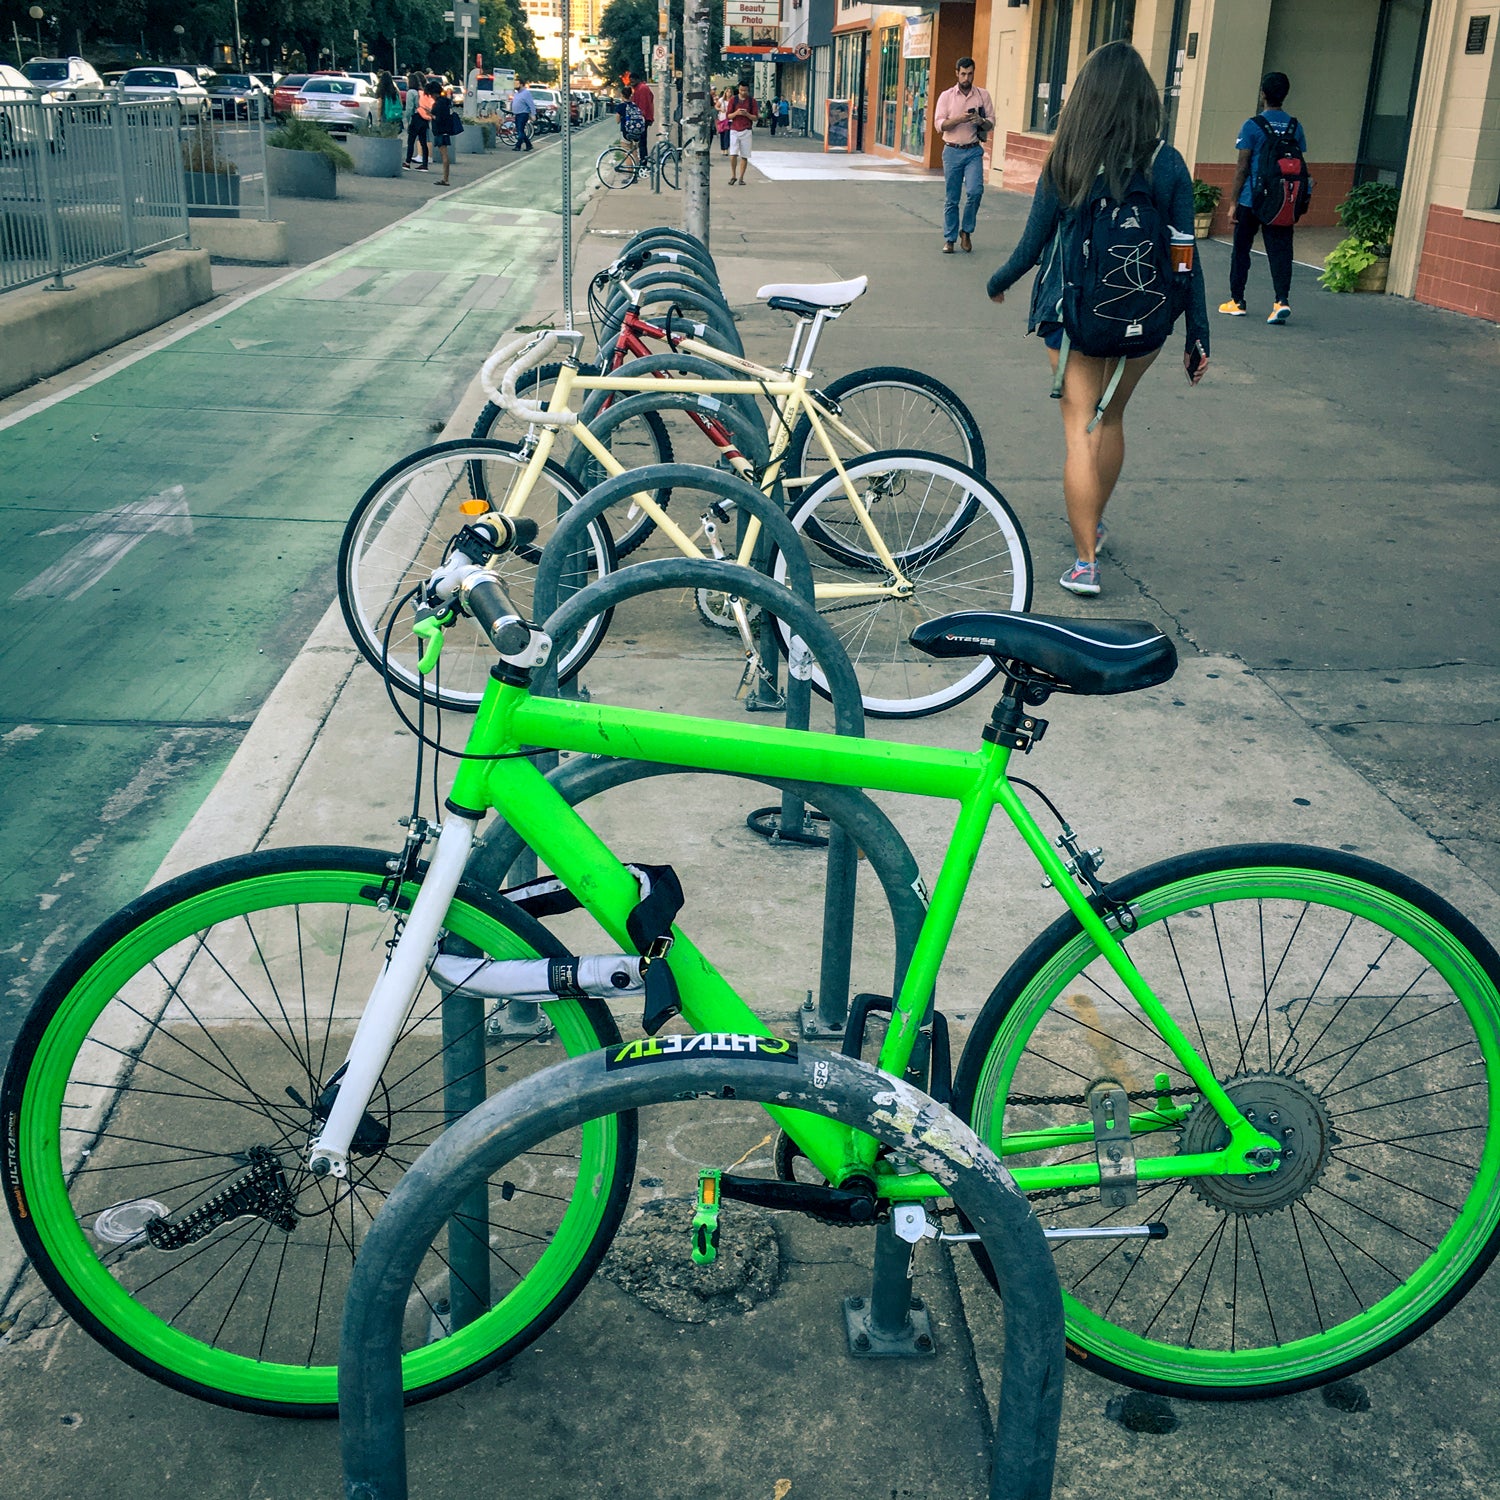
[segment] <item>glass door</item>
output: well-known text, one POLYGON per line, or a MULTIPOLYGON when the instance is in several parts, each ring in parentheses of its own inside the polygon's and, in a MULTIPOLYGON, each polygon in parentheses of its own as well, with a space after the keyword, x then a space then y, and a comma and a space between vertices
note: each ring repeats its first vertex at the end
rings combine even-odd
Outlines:
POLYGON ((898 25, 884 28, 880 31, 879 78, 876 105, 876 143, 893 150, 897 144, 898 110, 900 84, 902 27, 898 25))
POLYGON ((1382 0, 1356 171, 1356 182, 1375 181, 1399 185, 1403 177, 1431 0, 1382 0))
POLYGON ((1055 129, 1056 119, 1063 102, 1067 77, 1072 9, 1072 0, 1041 0, 1037 25, 1038 46, 1031 114, 1029 128, 1034 131, 1050 134, 1055 129))

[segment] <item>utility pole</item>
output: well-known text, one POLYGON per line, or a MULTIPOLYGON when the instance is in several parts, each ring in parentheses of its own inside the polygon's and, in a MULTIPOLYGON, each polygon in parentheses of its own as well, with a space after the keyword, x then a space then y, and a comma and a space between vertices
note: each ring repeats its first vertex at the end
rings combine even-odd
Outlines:
POLYGON ((684 0, 684 228, 707 245, 710 237, 710 208, 709 187, 712 162, 710 152, 713 118, 709 80, 710 32, 710 0, 684 0))

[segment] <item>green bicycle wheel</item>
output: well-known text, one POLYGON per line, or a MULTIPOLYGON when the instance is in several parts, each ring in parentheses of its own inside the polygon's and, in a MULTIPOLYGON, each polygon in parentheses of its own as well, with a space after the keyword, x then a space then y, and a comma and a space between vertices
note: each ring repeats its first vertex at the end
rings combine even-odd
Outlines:
MULTIPOLYGON (((39 997, 13 1053, 0 1095, 7 1132, 8 1201, 18 1235, 45 1285, 88 1332, 139 1370, 171 1386, 222 1405, 279 1415, 334 1415, 341 1309, 356 1250, 391 1187, 451 1118, 562 1054, 577 1055, 619 1039, 607 1009, 592 999, 547 1004, 545 1035, 506 1041, 492 1034, 482 999, 444 999, 430 979, 423 985, 356 1136, 346 1179, 314 1178, 304 1166, 352 1035, 406 901, 379 910, 387 855, 368 849, 311 848, 264 852, 195 870, 147 894, 106 922, 73 954, 39 997)), ((430 1249, 410 1294, 404 1376, 409 1400, 424 1399, 469 1380, 531 1342, 579 1292, 608 1245, 626 1202, 635 1154, 635 1120, 602 1120, 554 1139, 477 1191, 430 1249)), ((499 897, 463 886, 449 909, 447 935, 501 959, 561 952, 536 921, 499 897)))
MULTIPOLYGON (((1106 1211, 1094 1189, 1036 1197, 1034 1207, 1049 1227, 1164 1222, 1167 1239, 1055 1242, 1073 1358, 1126 1384, 1189 1398, 1242 1399, 1282 1394, 1330 1381, 1383 1358, 1437 1320, 1473 1285, 1500 1247, 1500 958, 1473 926, 1440 897, 1398 873, 1354 856, 1303 846, 1233 846, 1171 859, 1112 884, 1110 895, 1130 902, 1140 925, 1123 942, 1137 968, 1242 1112, 1284 1144, 1278 1169, 1254 1175, 1141 1182, 1138 1205, 1106 1211)), ((1228 1134, 1071 914, 1039 936, 996 988, 978 1020, 957 1078, 957 1107, 1013 1169, 1096 1159, 1083 1094, 1098 1077, 1116 1078, 1131 1095, 1136 1162, 1219 1148, 1228 1134)))

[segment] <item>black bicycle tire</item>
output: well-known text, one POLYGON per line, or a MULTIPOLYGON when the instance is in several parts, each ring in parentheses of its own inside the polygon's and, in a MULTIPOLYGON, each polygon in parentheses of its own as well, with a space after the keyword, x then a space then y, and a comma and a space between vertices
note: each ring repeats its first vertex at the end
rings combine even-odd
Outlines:
MULTIPOLYGON (((663 464, 674 462, 672 441, 666 425, 653 410, 631 411, 626 420, 640 419, 649 433, 657 455, 649 462, 663 464)), ((643 512, 634 522, 618 532, 611 526, 617 559, 622 560, 638 549, 656 529, 656 523, 643 512)), ((607 477, 601 469, 591 473, 589 466, 598 463, 580 443, 568 457, 566 468, 584 492, 607 477)), ((612 400, 587 421, 592 435, 607 447, 616 423, 610 416, 624 403, 612 400)), ((670 502, 672 490, 664 489, 656 493, 654 501, 665 510, 670 502)))
MULTIPOLYGON (((1192 954, 1183 948, 1185 931, 1198 932, 1211 956, 1216 946, 1220 958, 1210 958, 1210 963, 1222 962, 1222 954, 1238 952, 1228 909, 1232 901, 1254 898, 1237 894, 1237 885, 1253 890, 1258 884, 1270 888, 1275 883, 1271 872, 1290 872, 1281 883, 1295 890, 1300 881, 1307 910, 1295 917, 1295 926, 1290 915, 1279 917, 1281 927, 1292 934, 1278 960, 1278 935, 1268 945, 1266 937, 1259 937, 1259 959, 1248 939, 1243 945, 1245 956, 1250 960, 1249 974, 1231 973, 1226 966, 1221 988, 1231 996, 1246 995, 1245 1004, 1255 1004, 1255 983, 1276 985, 1291 965, 1292 943, 1315 944, 1314 922, 1309 909, 1320 892, 1331 913, 1330 930, 1339 946, 1352 943, 1349 934, 1355 930, 1354 916, 1348 914, 1359 910, 1374 910, 1388 926, 1378 927, 1372 920, 1371 951, 1378 951, 1379 963, 1366 967, 1366 956, 1357 948, 1364 935, 1357 933, 1343 962, 1349 975, 1356 977, 1355 990, 1378 970, 1382 995, 1374 1009, 1382 1012, 1379 1025, 1366 1038, 1366 1042, 1403 1030, 1403 1037, 1396 1046, 1400 1060, 1391 1074, 1376 1071, 1373 1076, 1338 1090, 1334 1097, 1366 1087, 1407 1068, 1440 1062, 1442 1053, 1421 1058, 1420 1051, 1428 1044, 1419 1026, 1435 1016, 1451 1017, 1454 1003, 1436 1003, 1418 1022, 1388 1020, 1406 997, 1400 994, 1405 978, 1397 943, 1411 946, 1410 934, 1415 932, 1432 945, 1440 941, 1467 955, 1471 983, 1478 992, 1473 1003, 1500 1012, 1500 957, 1478 929, 1441 897, 1400 873, 1344 851, 1296 845, 1238 845, 1207 849, 1161 861, 1123 877, 1107 887, 1111 902, 1128 902, 1140 917, 1140 926, 1124 939, 1139 963, 1143 950, 1151 943, 1161 944, 1156 973, 1161 977, 1145 976, 1163 996, 1181 992, 1185 979, 1179 976, 1197 971, 1192 954), (1212 926, 1196 915, 1200 908, 1212 908, 1212 926), (1168 924, 1178 920, 1175 937, 1168 924), (1389 994, 1397 998, 1386 1008, 1389 994)), ((1451 1260, 1446 1284, 1435 1271, 1432 1291, 1442 1293, 1423 1305, 1419 1299, 1409 1317, 1392 1306, 1381 1321, 1385 1336, 1359 1342, 1354 1333, 1348 1335, 1353 1345, 1345 1358, 1330 1358, 1319 1364, 1309 1354, 1293 1355, 1298 1346, 1294 1325, 1284 1305, 1279 1326, 1272 1315, 1270 1322, 1276 1333, 1266 1345, 1269 1360, 1281 1354, 1286 1364, 1286 1373, 1278 1378, 1268 1363, 1267 1374, 1252 1381, 1234 1377, 1233 1360, 1247 1358, 1251 1324, 1248 1314, 1242 1320, 1242 1345, 1235 1342, 1233 1322, 1226 1352, 1210 1351, 1211 1328, 1191 1339, 1192 1360, 1181 1360, 1182 1367, 1196 1369, 1197 1380, 1163 1374, 1172 1364, 1168 1354, 1153 1355, 1149 1360, 1140 1351, 1133 1351, 1140 1367, 1128 1366, 1099 1348, 1101 1340, 1081 1330, 1079 1320, 1082 1304, 1074 1301, 1067 1273, 1062 1274, 1071 1337, 1069 1338, 1069 1355, 1086 1367, 1123 1383, 1164 1394, 1214 1400, 1244 1400, 1283 1395, 1339 1379, 1384 1358, 1439 1320, 1473 1286, 1500 1249, 1500 1225, 1493 1207, 1486 1210, 1488 1227, 1482 1222, 1477 1227, 1480 1239, 1471 1237, 1467 1260, 1451 1260), (1209 1352, 1215 1355, 1219 1371, 1208 1370, 1209 1352)), ((1041 1004, 1045 992, 1057 994, 1024 1033, 1023 1050, 1043 1021, 1063 1002, 1063 991, 1074 994, 1082 990, 1090 998, 1087 1015, 1097 1019, 1110 1013, 1109 995, 1085 982, 1082 968, 1075 979, 1061 979, 1064 970, 1073 971, 1073 957, 1093 948, 1070 913, 1055 920, 1008 969, 978 1015, 955 1079, 955 1109, 966 1121, 987 1113, 990 1106, 980 1097, 988 1076, 1015 1057, 1014 1068, 1021 1067, 1020 1056, 999 1039, 1013 1011, 1031 1009, 1041 1004)), ((1299 1270, 1262 1260, 1269 1252, 1274 1215, 1284 1211, 1292 1224, 1296 1224, 1296 1209, 1302 1200, 1290 1201, 1275 1210, 1252 1209, 1256 1223, 1263 1226, 1261 1247, 1251 1243, 1260 1270, 1259 1286, 1269 1309, 1270 1287, 1289 1300, 1298 1288, 1299 1270)), ((1137 1029, 1139 1018, 1128 1013, 1113 1024, 1125 1025, 1128 1040, 1116 1044, 1113 1065, 1107 1056, 1109 1038, 1102 1029, 1089 1037, 1089 1050, 1102 1069, 1131 1065, 1130 1053, 1134 1053, 1136 1071, 1160 1065, 1152 1060, 1156 1052, 1137 1029)), ((1332 1124, 1330 1152, 1343 1144, 1355 1153, 1358 1162, 1359 1141, 1368 1130, 1382 1128, 1362 1121, 1358 1128, 1348 1124, 1356 1115, 1399 1108, 1399 1102, 1373 1105, 1357 1095, 1354 1109, 1323 1102, 1332 1124), (1353 1143, 1342 1140, 1339 1131, 1354 1132, 1353 1143)), ((1303 1040, 1290 1060, 1296 1064, 1295 1073, 1309 1077, 1325 1064, 1314 1061, 1327 1033, 1352 1004, 1352 998, 1334 1004, 1335 982, 1318 1015, 1331 1016, 1309 1048, 1303 1040)), ((1270 987, 1252 1017, 1238 1061, 1215 1068, 1216 1075, 1243 1071, 1247 1047, 1259 1048, 1257 1025, 1266 1031, 1268 1065, 1275 1065, 1269 1018, 1282 1009, 1272 1004, 1270 987)), ((1154 1246, 1171 1242, 1145 1242, 1146 1247, 1135 1252, 1138 1262, 1153 1267, 1136 1287, 1156 1288, 1171 1283, 1172 1271, 1155 1254, 1154 1246)), ((1407 1234, 1399 1224, 1387 1224, 1399 1211, 1390 1204, 1391 1193, 1380 1187, 1379 1219, 1372 1219, 1362 1209, 1359 1226, 1373 1234, 1382 1226, 1407 1234)), ((1447 1204, 1443 1183, 1435 1180, 1442 1169, 1427 1164, 1422 1187, 1412 1187, 1424 1204, 1447 1204)), ((1133 1220, 1160 1217, 1181 1197, 1180 1190, 1164 1202, 1143 1196, 1141 1206, 1125 1211, 1133 1220)), ((1263 934, 1268 921, 1276 923, 1277 913, 1267 913, 1263 899, 1256 899, 1256 911, 1247 915, 1246 926, 1253 933, 1257 924, 1263 934)), ((1321 1240, 1330 1260, 1338 1264, 1333 1248, 1339 1241, 1320 1227, 1316 1236, 1299 1230, 1297 1244, 1321 1240)), ((1189 1000, 1197 1046, 1208 1051, 1201 1017, 1209 1014, 1202 1004, 1189 1000)), ((1219 1305, 1219 1294, 1209 1295, 1214 1262, 1210 1261, 1196 1306, 1213 1308, 1219 1305)), ((1318 980, 1308 987, 1310 993, 1302 1012, 1311 1004, 1319 984, 1327 982, 1318 972, 1321 949, 1314 948, 1310 973, 1318 980)), ((1423 1111, 1428 1133, 1437 1137, 1452 1137, 1457 1132, 1434 1129, 1445 1120, 1423 1111)), ((1375 1253, 1382 1247, 1367 1240, 1364 1245, 1350 1241, 1359 1252, 1387 1271, 1375 1253)), ((1353 1174, 1353 1180, 1379 1179, 1403 1187, 1392 1178, 1383 1178, 1377 1166, 1353 1174)), ((1305 1248, 1299 1252, 1310 1291, 1314 1286, 1313 1268, 1305 1248)), ((1312 1291, 1321 1338, 1328 1337, 1316 1290, 1312 1291)), ((1089 1294, 1102 1302, 1112 1290, 1107 1276, 1097 1291, 1089 1294)), ((1347 1068, 1354 1049, 1342 1048, 1331 1055, 1343 1058, 1339 1072, 1347 1068)), ((1183 1200, 1183 1212, 1202 1212, 1195 1195, 1183 1200)), ((1123 1284, 1104 1310, 1113 1314, 1122 1301, 1123 1284)), ((1288 996, 1295 997, 1298 993, 1297 973, 1286 979, 1288 996)), ((1439 1146, 1412 1153, 1430 1163, 1441 1160, 1429 1153, 1439 1146)), ((1338 1183, 1340 1191, 1351 1193, 1361 1190, 1342 1179, 1338 1183)), ((1415 1087, 1416 1080, 1404 1080, 1398 1087, 1402 1093, 1415 1087)), ((986 1138, 993 1134, 987 1118, 979 1133, 986 1138)), ((1397 1279, 1400 1288, 1412 1284, 1413 1275, 1397 1279)), ((1246 1274, 1251 1300, 1257 1283, 1246 1274)), ((1366 1305, 1350 1281, 1350 1293, 1354 1293, 1362 1309, 1366 1305)), ((1096 1323, 1113 1321, 1097 1314, 1089 1314, 1096 1323)), ((1455 1052, 1453 1068, 1466 1066, 1455 1052)), ((1186 1277, 1173 1284, 1171 1295, 1186 1282, 1186 1277)), ((1329 1045, 1336 1048, 1343 1038, 1340 1032, 1329 1045)), ((1045 1198, 1036 1204, 1040 1212, 1049 1206, 1045 1198)), ((1045 1118, 1028 1127, 1045 1129, 1045 1118)), ((1098 1277, 1098 1264, 1092 1266, 1090 1277, 1098 1277)), ((1023 1015, 1017 1019, 1017 1027, 1027 1026, 1023 1015)), ((1198 1331, 1198 1316, 1195 1314, 1191 1330, 1198 1331)), ((1411 950, 1430 964, 1430 956, 1411 950)), ((1233 998, 1229 1002, 1229 1015, 1235 1014, 1233 998)), ((1197 1286, 1187 1287, 1190 1301, 1197 1286)), ((1340 1158, 1346 1163, 1345 1180, 1351 1157, 1340 1158)), ((1160 1313, 1146 1326, 1149 1333, 1160 1313)), ((1335 966, 1331 955, 1326 962, 1329 969, 1335 966)), ((989 1274, 983 1258, 979 1257, 981 1268, 989 1274)), ((1323 1277, 1325 1286, 1337 1278, 1323 1277)), ((1426 1233, 1433 1237, 1439 1231, 1430 1228, 1426 1233)), ((1221 1019, 1218 1034, 1226 1034, 1221 1019)), ((1080 1090, 1088 1080, 1076 1080, 1080 1090)), ((1060 1256, 1069 1252, 1054 1246, 1060 1256)), ((1492 1075, 1488 1089, 1496 1087, 1492 1075)), ((1081 1206, 1061 1212, 1081 1211, 1081 1206)), ((1238 1238, 1235 1264, 1238 1265, 1238 1238)))
MULTIPOLYGON (((948 414, 965 450, 958 453, 943 453, 918 436, 908 437, 899 433, 878 433, 873 448, 906 448, 937 452, 963 463, 983 476, 986 472, 986 450, 979 424, 961 398, 941 381, 920 371, 898 367, 871 367, 838 377, 816 393, 809 391, 808 401, 815 401, 820 394, 836 401, 879 386, 904 387, 927 392, 948 414)), ((803 413, 794 426, 787 453, 787 473, 810 478, 827 469, 827 458, 816 438, 809 418, 803 413)))
MULTIPOLYGON (((60 1065, 50 1053, 76 1043, 48 1040, 53 1027, 92 1026, 116 1000, 104 992, 113 974, 135 966, 137 974, 157 970, 165 955, 181 946, 183 936, 167 942, 179 930, 188 937, 212 915, 214 926, 238 914, 253 916, 263 933, 274 926, 271 915, 287 903, 266 900, 266 886, 277 892, 300 885, 305 894, 328 882, 332 888, 358 892, 361 908, 373 914, 389 871, 387 852, 372 849, 311 847, 259 851, 191 871, 146 893, 104 922, 73 952, 44 988, 23 1025, 0 1088, 0 1106, 7 1121, 27 1121, 27 1090, 39 1052, 50 1070, 60 1065), (83 1012, 73 1022, 72 1011, 83 1012), (158 952, 153 943, 166 944, 158 952)), ((82 1292, 57 1261, 34 1211, 44 1199, 28 1178, 29 1153, 23 1135, 7 1162, 8 1201, 16 1231, 37 1272, 49 1290, 90 1335, 135 1368, 176 1390, 225 1406, 277 1416, 332 1416, 337 1408, 331 1400, 274 1399, 265 1380, 237 1382, 242 1388, 228 1390, 205 1382, 201 1372, 213 1365, 210 1359, 191 1363, 196 1375, 170 1365, 133 1344, 111 1320, 120 1320, 119 1309, 101 1303, 98 1288, 85 1281, 82 1292)), ((268 1070, 241 1069, 239 1065, 250 1053, 201 1044, 202 1052, 172 1045, 169 1066, 145 1073, 145 1093, 152 1096, 168 1086, 177 1092, 172 1104, 177 1114, 164 1113, 160 1100, 150 1106, 150 1157, 136 1165, 118 1161, 109 1166, 111 1132, 117 1125, 128 1152, 131 1104, 116 1100, 100 1107, 88 1160, 90 1172, 116 1172, 104 1182, 106 1188, 131 1179, 132 1172, 151 1171, 161 1180, 170 1178, 169 1162, 157 1159, 171 1150, 169 1122, 199 1099, 191 1090, 201 1089, 205 1107, 213 1088, 245 1088, 247 1100, 281 1097, 272 1084, 290 1070, 281 1051, 273 1046, 268 1070), (250 1080, 270 1078, 262 1093, 250 1080), (201 1074, 194 1072, 194 1056, 203 1063, 201 1074), (159 1074, 169 1082, 151 1087, 159 1074)), ((580 1292, 604 1254, 624 1212, 630 1190, 636 1145, 636 1121, 622 1119, 596 1229, 582 1255, 541 1311, 509 1337, 478 1357, 407 1393, 408 1401, 424 1400, 467 1383, 519 1351, 541 1334, 580 1292)), ((464 881, 450 910, 450 928, 476 935, 499 928, 514 935, 518 951, 563 957, 563 946, 535 920, 497 894, 464 881)), ((235 1155, 208 1150, 209 1144, 225 1139, 221 1116, 205 1113, 199 1134, 187 1129, 184 1163, 194 1176, 180 1191, 198 1198, 212 1191, 212 1174, 203 1178, 204 1165, 221 1159, 220 1173, 239 1173, 235 1155)), ((566 1002, 571 1008, 568 1032, 588 1039, 580 1052, 619 1042, 619 1034, 607 1008, 597 1000, 566 1002)), ((267 1026, 275 1026, 275 1010, 285 1024, 294 1056, 306 1037, 305 1060, 321 1063, 330 1051, 323 1039, 323 1056, 318 1056, 318 1030, 298 1031, 294 991, 282 991, 292 1003, 290 1012, 282 1005, 254 1011, 267 1026)), ((117 1080, 104 1086, 129 1091, 136 1074, 146 1066, 150 1043, 168 1009, 165 998, 161 1015, 154 1021, 124 1000, 126 1015, 146 1022, 148 1035, 135 1046, 117 1080)), ((158 1253, 143 1247, 120 1257, 110 1282, 121 1266, 144 1255, 150 1260, 136 1271, 142 1293, 166 1276, 150 1258, 158 1253)), ((274 1148, 287 1164, 306 1158, 301 1144, 303 1133, 282 1131, 274 1148)), ((428 1127, 413 1137, 394 1136, 360 1161, 379 1163, 390 1149, 409 1149, 428 1127)), ((166 991, 174 1011, 193 1004, 182 997, 190 969, 184 968, 166 991)), ((431 1115, 427 1079, 416 1086, 418 1113, 431 1115)), ((244 949, 247 972, 268 960, 258 945, 244 949)), ((231 1368, 236 1360, 255 1366, 265 1359, 264 1344, 248 1359, 229 1350, 231 1368)), ((409 1030, 397 1041, 396 1059, 405 1045, 422 1046, 417 1030, 409 1030)), ((275 1284, 280 1297, 293 1296, 278 1270, 275 1284)), ((344 1247, 329 1233, 326 1253, 333 1257, 344 1247)), ((333 972, 336 987, 347 978, 342 962, 333 972)), ((137 1291, 127 1291, 125 1302, 140 1308, 137 1291)), ((116 1033, 107 1020, 105 1054, 116 1033)), ((349 986, 368 982, 365 976, 348 974, 349 986)), ((310 1381, 296 1384, 301 1397, 310 1395, 310 1381)), ((316 1255, 319 1233, 313 1224, 311 1252, 316 1255)), ((87 1031, 77 1035, 76 1049, 87 1046, 87 1031)), ((391 1077, 381 1088, 398 1088, 403 1080, 391 1077)), ((144 1322, 165 1322, 160 1313, 152 1311, 144 1322)), ((223 1338, 228 1315, 211 1337, 223 1338)), ((300 1308, 291 1313, 301 1338, 300 1308)), ((203 1278, 214 1274, 205 1265, 193 1274, 203 1278)), ((306 1193, 311 1174, 305 1174, 299 1191, 306 1193)), ((113 1028, 119 1028, 122 1019, 111 1011, 113 1028)), ((279 1119, 272 1109, 267 1111, 266 1123, 279 1119)), ((102 1262, 110 1253, 95 1254, 91 1248, 89 1253, 102 1262)), ((181 1319, 189 1310, 186 1305, 173 1315, 181 1319)), ((99 1064, 84 1064, 84 1076, 99 1064)), ((589 1185, 582 1190, 593 1197, 597 1191, 589 1185)), ((193 1332, 182 1337, 202 1343, 193 1332)), ((358 1169, 368 1178, 373 1166, 358 1169)), ((398 1158, 388 1164, 401 1171, 398 1158)), ((299 923, 306 907, 299 905, 299 923)))
MULTIPOLYGON (((355 572, 364 562, 364 553, 356 556, 368 512, 387 498, 387 492, 404 475, 414 475, 426 466, 472 452, 477 460, 509 462, 517 471, 525 467, 531 456, 518 445, 500 440, 453 439, 421 449, 388 468, 367 489, 353 509, 342 536, 337 561, 338 592, 345 623, 362 655, 407 696, 422 697, 454 712, 474 712, 482 695, 482 688, 460 693, 445 687, 433 687, 399 659, 387 659, 383 609, 370 621, 365 609, 355 604, 355 572)), ((607 632, 610 617, 607 611, 590 631, 563 649, 560 670, 562 680, 571 679, 585 666, 607 632)), ((618 561, 608 526, 599 520, 590 527, 591 548, 604 573, 613 570, 618 561)), ((461 621, 449 629, 446 651, 464 643, 489 658, 493 653, 473 622, 461 621), (466 631, 470 634, 455 639, 453 631, 466 631)), ((581 496, 573 479, 562 466, 549 458, 543 472, 552 488, 575 503, 581 496)), ((502 574, 527 566, 534 567, 541 553, 535 547, 507 554, 496 562, 502 574)), ((451 535, 470 518, 454 516, 451 535)), ((516 604, 524 610, 527 599, 518 597, 516 604)), ((396 644, 406 648, 408 643, 398 636, 396 644)))

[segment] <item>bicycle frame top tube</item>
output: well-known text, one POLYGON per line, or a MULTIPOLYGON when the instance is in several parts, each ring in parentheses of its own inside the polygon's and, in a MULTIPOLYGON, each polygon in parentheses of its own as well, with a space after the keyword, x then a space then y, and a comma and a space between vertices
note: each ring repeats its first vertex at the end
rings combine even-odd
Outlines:
MULTIPOLYGON (((991 741, 969 752, 690 717, 600 704, 531 697, 528 687, 490 679, 466 749, 447 804, 453 813, 476 819, 493 806, 618 943, 629 943, 626 920, 640 897, 636 880, 530 762, 514 753, 526 746, 716 771, 756 774, 771 763, 788 779, 945 798, 958 803, 958 817, 878 1060, 881 1069, 900 1077, 911 1058, 992 811, 1000 807, 1057 891, 1229 1131, 1229 1141, 1218 1151, 1141 1162, 1142 1177, 1207 1175, 1246 1170, 1247 1153, 1276 1145, 1246 1120, 1149 987, 1006 778, 1010 750, 991 741)), ((769 1031, 688 938, 678 932, 671 967, 679 985, 686 1019, 698 1029, 769 1031)), ((876 1165, 871 1142, 801 1118, 783 1124, 831 1182, 876 1165)), ((1037 1186, 1096 1186, 1099 1168, 1097 1164, 1030 1169, 1037 1186)), ((902 1197, 933 1192, 919 1173, 907 1187, 884 1181, 881 1186, 902 1197)))

